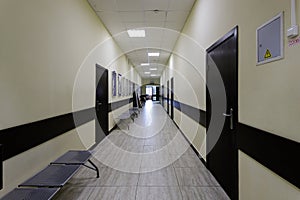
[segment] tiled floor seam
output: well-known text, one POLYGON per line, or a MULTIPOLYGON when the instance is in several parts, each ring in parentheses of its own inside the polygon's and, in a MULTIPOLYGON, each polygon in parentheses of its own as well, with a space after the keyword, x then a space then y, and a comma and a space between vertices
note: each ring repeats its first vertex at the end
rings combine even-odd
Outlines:
POLYGON ((137 198, 138 189, 138 185, 136 186, 135 195, 135 200, 139 200, 137 198))
POLYGON ((179 190, 181 195, 181 199, 183 200, 183 196, 181 188, 179 184, 179 181, 176 173, 175 168, 173 165, 174 164, 173 162, 172 166, 173 167, 176 178, 179 190))

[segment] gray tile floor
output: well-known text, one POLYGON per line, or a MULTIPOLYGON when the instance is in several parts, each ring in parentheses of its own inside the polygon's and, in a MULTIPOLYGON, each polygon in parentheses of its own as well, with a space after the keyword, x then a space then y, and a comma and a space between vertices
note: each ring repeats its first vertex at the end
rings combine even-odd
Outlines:
POLYGON ((100 178, 95 178, 95 172, 85 167, 81 167, 78 171, 54 198, 56 200, 60 199, 67 200, 79 199, 88 200, 184 200, 227 200, 229 199, 215 179, 205 167, 191 148, 187 142, 159 104, 153 104, 148 101, 135 122, 130 124, 130 130, 128 131, 126 125, 122 128, 115 130, 93 150, 93 160, 99 168, 100 172, 100 178))

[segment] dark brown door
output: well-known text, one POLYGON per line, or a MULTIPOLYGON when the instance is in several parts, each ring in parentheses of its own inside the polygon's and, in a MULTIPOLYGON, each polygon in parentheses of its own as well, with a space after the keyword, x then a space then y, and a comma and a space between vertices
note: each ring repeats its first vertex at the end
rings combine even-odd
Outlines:
POLYGON ((160 87, 156 87, 156 101, 160 101, 160 87))
POLYGON ((164 107, 165 103, 164 100, 165 102, 164 91, 164 85, 162 85, 161 92, 161 102, 163 109, 164 107))
POLYGON ((206 80, 207 82, 207 98, 206 102, 207 106, 207 120, 212 123, 207 124, 207 149, 208 153, 207 158, 207 164, 208 168, 216 178, 221 185, 232 200, 238 199, 238 153, 236 139, 236 129, 238 121, 238 28, 236 27, 213 45, 207 50, 206 80), (212 115, 212 109, 214 114, 221 119, 225 120, 224 126, 220 136, 215 145, 214 145, 215 133, 209 132, 210 128, 217 125, 210 118, 212 115), (221 94, 221 88, 218 84, 217 75, 216 71, 219 71, 221 77, 220 82, 224 83, 224 96, 226 96, 226 100, 224 104, 224 108, 218 108, 221 104, 217 102, 221 99, 217 96, 221 94), (213 148, 209 153, 210 147, 215 146, 213 148), (216 101, 211 98, 218 97, 216 101))
POLYGON ((156 89, 155 91, 154 86, 151 86, 152 90, 152 94, 151 99, 152 101, 156 100, 156 89))
POLYGON ((173 121, 174 117, 174 78, 171 78, 171 91, 170 89, 171 95, 171 118, 173 121))
POLYGON ((108 136, 108 70, 104 68, 97 64, 96 67, 96 99, 95 103, 96 115, 96 143, 99 143, 107 134, 108 136))

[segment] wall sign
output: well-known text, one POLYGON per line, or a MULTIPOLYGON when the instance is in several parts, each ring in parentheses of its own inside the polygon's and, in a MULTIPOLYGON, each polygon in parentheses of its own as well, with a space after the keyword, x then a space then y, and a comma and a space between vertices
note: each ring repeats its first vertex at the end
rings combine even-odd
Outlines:
POLYGON ((116 95, 117 91, 116 93, 117 89, 116 90, 117 85, 116 87, 117 84, 116 81, 117 83, 116 78, 116 73, 114 70, 112 73, 112 96, 116 96, 117 94, 116 95))
POLYGON ((121 96, 122 94, 122 75, 120 74, 118 74, 118 96, 121 96))
POLYGON ((289 43, 289 47, 290 47, 300 44, 300 37, 296 37, 298 38, 290 39, 288 43, 289 43))
POLYGON ((258 28, 256 32, 257 42, 257 65, 265 64, 266 63, 281 59, 283 58, 283 12, 282 12, 258 28))

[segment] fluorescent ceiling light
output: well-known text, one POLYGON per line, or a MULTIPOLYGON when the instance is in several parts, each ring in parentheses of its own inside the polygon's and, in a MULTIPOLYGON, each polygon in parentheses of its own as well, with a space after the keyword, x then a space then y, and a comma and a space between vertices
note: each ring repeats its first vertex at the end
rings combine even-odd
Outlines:
POLYGON ((131 37, 145 37, 145 30, 129 29, 131 30, 127 30, 127 32, 130 38, 131 37))
POLYGON ((144 74, 150 74, 150 72, 144 72, 144 74))
POLYGON ((141 63, 141 66, 149 66, 151 64, 149 63, 141 63))
POLYGON ((159 75, 153 74, 149 75, 152 77, 158 76, 159 75))
POLYGON ((156 71, 158 69, 156 68, 150 68, 151 71, 156 71))
POLYGON ((154 52, 152 53, 148 53, 148 56, 151 57, 157 57, 161 54, 158 52, 154 52))

